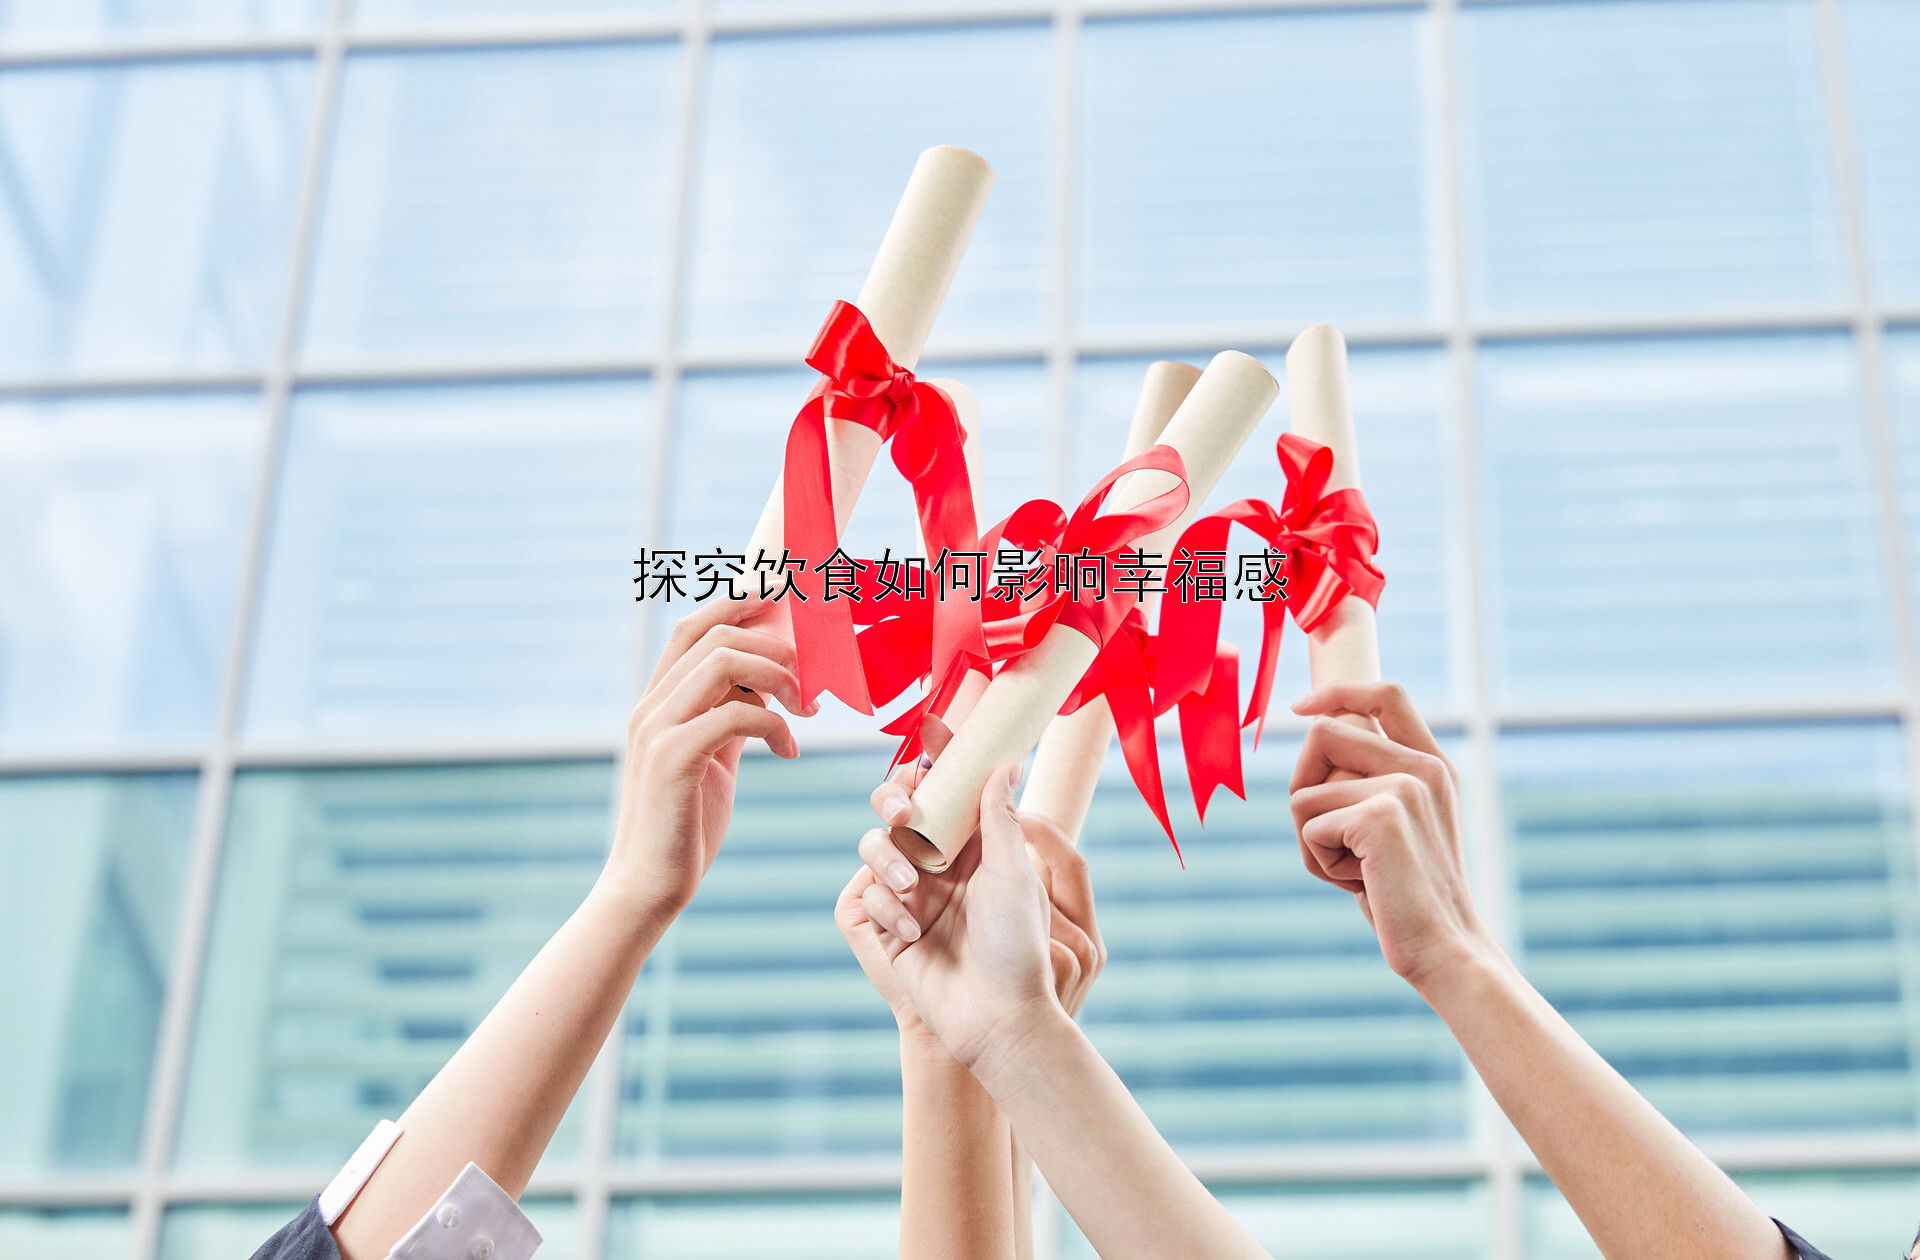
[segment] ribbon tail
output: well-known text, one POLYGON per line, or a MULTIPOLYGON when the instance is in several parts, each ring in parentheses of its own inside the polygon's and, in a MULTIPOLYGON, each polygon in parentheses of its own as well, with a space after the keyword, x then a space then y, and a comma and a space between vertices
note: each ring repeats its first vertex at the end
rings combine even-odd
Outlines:
POLYGON ((1260 655, 1253 687, 1241 726, 1255 725, 1254 748, 1258 748, 1269 706, 1287 613, 1285 604, 1276 600, 1263 605, 1263 629, 1260 655))
POLYGON ((1155 734, 1153 712, 1143 664, 1130 638, 1121 636, 1109 645, 1125 655, 1113 662, 1117 676, 1105 692, 1115 723, 1124 758, 1136 786, 1168 837, 1184 870, 1184 861, 1167 808, 1155 734))
POLYGON ((1178 707, 1182 744, 1197 812, 1202 823, 1214 789, 1222 785, 1244 801, 1245 797, 1239 728, 1236 716, 1238 697, 1238 651, 1231 644, 1220 644, 1207 690, 1203 693, 1192 693, 1182 699, 1178 707))
POLYGON ((824 599, 824 582, 812 566, 826 561, 838 544, 838 530, 834 512, 824 399, 816 395, 803 407, 789 433, 782 481, 786 547, 801 563, 802 571, 796 574, 796 586, 804 597, 790 605, 802 705, 811 704, 822 692, 830 692, 857 711, 870 716, 874 711, 867 687, 866 674, 857 645, 850 602, 843 598, 828 604, 824 599))

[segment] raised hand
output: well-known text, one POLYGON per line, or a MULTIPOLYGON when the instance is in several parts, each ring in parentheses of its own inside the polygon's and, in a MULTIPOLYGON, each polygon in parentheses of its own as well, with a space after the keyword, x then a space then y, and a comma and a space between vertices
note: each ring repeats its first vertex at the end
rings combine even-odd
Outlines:
POLYGON ((602 882, 646 899, 661 898, 684 908, 714 860, 731 818, 739 761, 746 740, 757 737, 781 758, 798 757, 798 746, 785 720, 767 706, 769 696, 803 717, 818 712, 818 704, 801 709, 794 646, 779 635, 737 624, 761 615, 761 601, 750 599, 727 608, 731 621, 710 625, 712 614, 680 623, 671 634, 646 691, 630 717, 620 813, 614 843, 602 882))

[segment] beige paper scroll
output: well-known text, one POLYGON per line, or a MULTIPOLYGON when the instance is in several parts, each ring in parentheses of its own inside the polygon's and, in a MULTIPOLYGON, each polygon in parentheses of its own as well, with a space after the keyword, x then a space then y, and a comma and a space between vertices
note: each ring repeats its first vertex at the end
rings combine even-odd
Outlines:
MULTIPOLYGON (((891 358, 907 370, 915 368, 993 184, 993 170, 983 159, 964 148, 948 145, 927 149, 920 156, 856 302, 891 358)), ((882 445, 878 435, 863 426, 829 420, 826 432, 837 528, 843 531, 882 445)), ((780 550, 784 532, 783 490, 777 481, 747 548, 748 557, 780 550)))
MULTIPOLYGON (((1097 648, 1085 635, 1066 627, 1055 627, 1039 646, 1002 670, 914 793, 909 823, 892 828, 895 846, 927 871, 943 871, 968 841, 977 824, 979 793, 994 768, 1023 760, 1097 655, 1097 648)), ((1161 441, 1179 451, 1186 464, 1192 502, 1178 521, 1138 542, 1139 550, 1164 552, 1189 522, 1277 396, 1279 386, 1258 359, 1229 350, 1216 356, 1170 421, 1161 441)), ((1173 485, 1170 474, 1143 470, 1120 481, 1109 499, 1108 512, 1136 506, 1173 485)))
MULTIPOLYGON (((1040 740, 1021 800, 1021 811, 1041 815, 1059 827, 1071 843, 1077 844, 1115 728, 1107 701, 1100 696, 1069 715, 1053 716, 1040 740)), ((1157 443, 1171 418, 1201 376, 1200 370, 1184 362, 1160 361, 1149 365, 1124 448, 1124 458, 1134 457, 1157 443)))
MULTIPOLYGON (((1360 480, 1344 338, 1336 328, 1323 324, 1308 328, 1295 339, 1285 361, 1293 432, 1331 448, 1335 467, 1327 490, 1359 489, 1360 480)), ((1381 678, 1374 608, 1356 596, 1348 596, 1308 639, 1312 685, 1339 681, 1377 681, 1381 678)), ((1347 715, 1342 719, 1371 728, 1374 724, 1365 716, 1347 715)))

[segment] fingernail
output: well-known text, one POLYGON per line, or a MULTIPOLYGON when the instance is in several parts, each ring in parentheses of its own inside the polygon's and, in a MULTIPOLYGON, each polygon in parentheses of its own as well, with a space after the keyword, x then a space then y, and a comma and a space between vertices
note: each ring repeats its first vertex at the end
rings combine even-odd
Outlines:
POLYGON ((886 821, 894 825, 904 824, 911 815, 910 805, 905 801, 896 798, 890 802, 884 816, 886 821))
POLYGON ((803 712, 803 716, 815 716, 820 712, 821 708, 820 702, 816 700, 804 708, 803 712))
POLYGON ((886 869, 886 881, 896 891, 905 892, 912 888, 917 879, 911 865, 901 861, 896 861, 889 864, 886 869))
POLYGON ((923 752, 920 757, 918 763, 918 768, 924 771, 931 768, 933 763, 930 755, 923 752))
POLYGON ((894 934, 904 941, 910 943, 918 940, 921 934, 916 922, 910 916, 903 916, 897 925, 894 934))
POLYGON ((1010 769, 1009 780, 1009 788, 1017 787, 1023 777, 1024 769, 1024 764, 1017 763, 1010 769))

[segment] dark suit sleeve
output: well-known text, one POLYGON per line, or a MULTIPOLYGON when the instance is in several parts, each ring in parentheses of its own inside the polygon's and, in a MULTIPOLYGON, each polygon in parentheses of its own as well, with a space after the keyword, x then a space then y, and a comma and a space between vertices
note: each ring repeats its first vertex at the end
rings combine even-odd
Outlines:
POLYGON ((341 1253, 321 1213, 317 1196, 301 1213, 267 1240, 253 1255, 252 1260, 341 1260, 341 1253))
POLYGON ((1792 1248, 1798 1260, 1832 1260, 1826 1254, 1809 1243, 1788 1226, 1776 1220, 1774 1221, 1792 1248))

